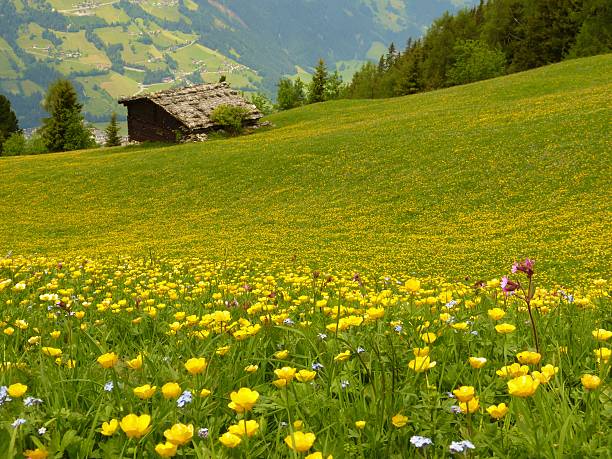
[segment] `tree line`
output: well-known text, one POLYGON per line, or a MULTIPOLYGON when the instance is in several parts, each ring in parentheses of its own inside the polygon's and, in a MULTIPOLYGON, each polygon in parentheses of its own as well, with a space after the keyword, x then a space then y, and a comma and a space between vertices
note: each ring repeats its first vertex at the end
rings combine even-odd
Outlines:
MULTIPOLYGON (((0 156, 9 156, 78 150, 97 147, 91 127, 86 125, 82 112, 83 107, 79 100, 77 92, 71 82, 65 79, 59 79, 50 85, 43 102, 43 108, 50 115, 42 120, 42 126, 27 140, 19 126, 17 118, 11 106, 9 99, 0 94, 0 156)), ((106 146, 117 146, 121 144, 116 114, 112 113, 110 124, 106 127, 106 146)))
POLYGON ((324 66, 321 60, 311 83, 308 87, 300 80, 281 79, 278 84, 277 109, 283 110, 310 103, 337 98, 349 98, 360 99, 396 97, 456 85, 469 83, 534 68, 568 59, 612 52, 612 2, 607 0, 482 0, 476 7, 463 9, 455 14, 446 13, 435 21, 422 38, 408 39, 405 49, 401 51, 392 43, 377 63, 367 62, 353 76, 347 85, 323 72, 324 66), (321 91, 321 80, 330 89, 321 91))

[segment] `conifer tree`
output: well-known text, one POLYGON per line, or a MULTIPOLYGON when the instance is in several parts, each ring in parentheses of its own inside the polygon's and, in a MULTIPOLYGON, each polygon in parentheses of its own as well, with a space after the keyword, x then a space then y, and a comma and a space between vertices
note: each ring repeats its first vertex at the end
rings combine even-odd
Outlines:
POLYGON ((2 146, 5 140, 9 138, 14 132, 19 132, 19 128, 17 118, 14 112, 12 111, 10 101, 4 96, 0 94, 0 154, 2 154, 2 146))
POLYGON ((328 81, 329 77, 326 65, 323 59, 319 59, 317 66, 315 69, 315 73, 309 86, 308 101, 310 103, 314 103, 321 102, 325 100, 325 96, 326 88, 328 81))
POLYGON ((90 148, 95 145, 91 132, 85 125, 81 112, 82 106, 79 102, 77 94, 70 81, 63 79, 59 79, 49 87, 43 106, 51 116, 43 120, 42 136, 48 151, 53 152, 90 148))
POLYGON ((105 130, 106 138, 105 147, 121 146, 121 139, 119 135, 119 128, 117 122, 117 115, 113 112, 111 116, 111 120, 105 130))

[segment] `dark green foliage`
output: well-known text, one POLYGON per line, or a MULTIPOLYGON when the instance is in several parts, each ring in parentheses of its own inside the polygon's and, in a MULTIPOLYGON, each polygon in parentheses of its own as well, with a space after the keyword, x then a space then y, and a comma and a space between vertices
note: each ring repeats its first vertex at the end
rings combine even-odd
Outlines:
POLYGON ((10 137, 14 133, 19 131, 19 127, 17 118, 11 107, 10 101, 4 96, 0 94, 0 154, 2 154, 4 141, 10 137))
POLYGON ((454 85, 469 83, 499 76, 504 73, 505 61, 505 56, 501 50, 496 49, 492 49, 485 43, 479 40, 466 40, 456 43, 454 51, 456 57, 454 63, 447 73, 447 82, 454 85))
POLYGON ((264 94, 260 92, 251 94, 250 99, 251 103, 256 106, 259 111, 264 115, 268 115, 273 112, 273 108, 272 103, 268 97, 264 94))
POLYGON ((47 149, 51 152, 66 151, 89 148, 95 145, 90 131, 84 124, 81 112, 82 106, 79 102, 77 94, 71 82, 67 80, 60 79, 50 86, 43 104, 50 117, 43 120, 42 135, 47 149))
POLYGON ((220 105, 214 109, 210 116, 211 121, 225 129, 230 134, 236 135, 242 133, 244 122, 249 114, 249 110, 245 107, 229 105, 220 105))
POLYGON ((281 79, 278 84, 277 100, 277 104, 276 106, 278 110, 287 110, 298 107, 304 104, 305 100, 304 84, 299 77, 295 81, 295 82, 290 79, 286 78, 281 79))
POLYGON ((367 62, 354 76, 345 93, 346 98, 367 98, 390 97, 476 81, 518 71, 525 70, 560 61, 568 57, 579 57, 612 51, 612 3, 606 0, 490 0, 470 9, 464 9, 453 15, 446 13, 435 21, 421 40, 414 42, 410 39, 404 53, 397 53, 392 43, 386 55, 382 55, 377 66, 367 62))
POLYGON ((315 69, 315 72, 312 79, 308 89, 308 103, 314 103, 321 102, 325 101, 326 89, 329 77, 326 65, 323 59, 319 59, 318 63, 315 69))
POLYGON ((25 154, 26 146, 26 140, 22 132, 14 132, 4 141, 1 152, 2 156, 16 156, 25 154))
POLYGON ((325 100, 334 100, 340 98, 344 89, 344 86, 342 78, 338 71, 336 71, 329 76, 326 83, 325 92, 325 100))
POLYGON ((105 130, 106 138, 105 145, 106 147, 121 146, 121 139, 119 135, 119 127, 117 123, 117 115, 113 112, 111 116, 111 120, 105 130))

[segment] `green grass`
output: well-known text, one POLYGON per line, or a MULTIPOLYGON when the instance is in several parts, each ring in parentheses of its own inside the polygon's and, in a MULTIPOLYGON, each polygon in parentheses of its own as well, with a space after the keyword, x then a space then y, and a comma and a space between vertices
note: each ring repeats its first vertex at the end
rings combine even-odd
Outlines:
POLYGON ((399 270, 427 274, 486 276, 499 273, 511 261, 522 256, 532 256, 549 279, 609 276, 610 141, 609 137, 612 55, 567 62, 490 81, 397 99, 374 101, 340 101, 311 106, 271 116, 276 128, 236 139, 167 147, 133 147, 0 160, 0 175, 9 178, 0 184, 0 250, 20 253, 67 254, 196 254, 211 257, 258 257, 288 260, 293 257, 314 264, 399 270))

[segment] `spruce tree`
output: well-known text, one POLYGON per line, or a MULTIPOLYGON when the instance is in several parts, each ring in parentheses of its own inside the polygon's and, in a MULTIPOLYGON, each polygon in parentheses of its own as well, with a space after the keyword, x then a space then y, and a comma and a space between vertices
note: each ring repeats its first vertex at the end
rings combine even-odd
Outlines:
POLYGON ((0 154, 2 154, 2 146, 5 140, 9 138, 13 133, 21 131, 19 129, 17 118, 14 112, 12 111, 10 101, 4 96, 0 94, 0 154))
POLYGON ((318 65, 315 69, 315 73, 309 86, 308 103, 314 103, 321 102, 325 100, 325 96, 326 88, 328 82, 329 76, 327 70, 326 65, 323 59, 319 59, 318 65))
POLYGON ((106 138, 105 146, 108 147, 121 146, 121 139, 119 135, 119 128, 117 122, 117 115, 113 112, 111 116, 111 120, 105 130, 106 138))
POLYGON ((81 111, 83 106, 79 103, 77 93, 69 80, 59 79, 49 87, 43 106, 51 117, 43 119, 42 136, 48 151, 53 152, 90 148, 95 145, 91 132, 85 125, 81 111))

